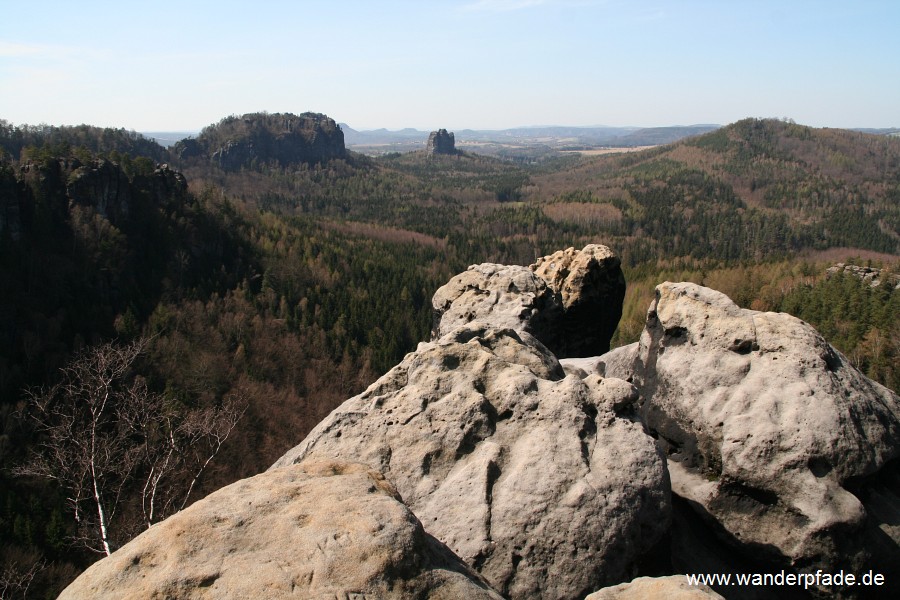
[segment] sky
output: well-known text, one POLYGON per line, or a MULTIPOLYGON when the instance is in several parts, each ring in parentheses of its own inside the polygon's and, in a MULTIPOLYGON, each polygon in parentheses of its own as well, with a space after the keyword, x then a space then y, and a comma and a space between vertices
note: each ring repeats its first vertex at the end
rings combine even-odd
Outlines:
POLYGON ((266 1, 44 1, 0 0, 0 118, 15 124, 92 125, 140 131, 196 131, 227 116, 252 112, 321 112, 356 129, 495 129, 543 125, 644 127, 699 124, 726 124, 748 117, 785 117, 813 127, 900 127, 900 3, 896 0, 570 0, 266 1))

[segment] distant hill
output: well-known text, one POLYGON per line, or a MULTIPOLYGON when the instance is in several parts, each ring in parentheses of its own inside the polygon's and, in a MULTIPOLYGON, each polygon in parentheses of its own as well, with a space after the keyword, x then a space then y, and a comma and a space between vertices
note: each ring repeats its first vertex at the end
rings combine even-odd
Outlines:
POLYGON ((322 114, 308 112, 298 115, 287 113, 255 113, 228 117, 213 125, 204 128, 196 138, 184 139, 175 144, 172 149, 175 156, 181 159, 203 158, 229 172, 269 164, 284 166, 295 165, 302 163, 317 163, 346 156, 343 133, 334 120, 322 114))
MULTIPOLYGON (((631 147, 671 143, 687 137, 709 132, 717 129, 719 125, 693 125, 652 128, 624 127, 575 127, 555 126, 527 127, 498 130, 480 130, 466 129, 454 131, 457 143, 463 145, 495 145, 529 147, 542 146, 548 149, 563 149, 603 147, 631 147)), ((386 146, 395 151, 409 151, 424 147, 429 132, 409 128, 397 131, 382 129, 367 131, 357 131, 342 123, 347 145, 361 151, 378 146, 386 146)))
POLYGON ((18 158, 24 148, 31 147, 51 149, 55 154, 66 154, 69 148, 82 147, 93 153, 108 154, 112 152, 129 155, 133 157, 144 156, 162 162, 167 158, 166 149, 155 141, 139 133, 123 129, 103 128, 86 125, 71 126, 29 125, 15 126, 0 118, 0 148, 13 158, 18 158))
POLYGON ((854 131, 879 135, 900 136, 900 128, 855 128, 851 130, 854 131))
POLYGON ((719 129, 719 125, 706 124, 702 125, 662 127, 640 129, 623 136, 618 137, 610 146, 634 147, 659 145, 673 143, 688 137, 696 136, 719 129))
MULTIPOLYGON (((568 193, 586 194, 596 202, 613 202, 623 213, 621 232, 635 248, 656 248, 649 254, 737 259, 758 259, 767 256, 792 253, 804 248, 848 247, 900 255, 900 139, 839 129, 818 129, 772 119, 746 119, 715 131, 643 152, 589 159, 535 181, 544 191, 551 187, 564 197, 568 193)), ((643 249, 634 260, 643 260, 643 249)))

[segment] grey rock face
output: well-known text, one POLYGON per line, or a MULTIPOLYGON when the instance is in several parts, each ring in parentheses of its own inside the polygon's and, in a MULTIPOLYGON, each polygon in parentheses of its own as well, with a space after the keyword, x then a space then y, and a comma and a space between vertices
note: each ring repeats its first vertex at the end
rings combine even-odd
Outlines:
POLYGON ((62 593, 60 600, 89 599, 215 599, 345 598, 372 599, 501 600, 492 590, 445 546, 424 532, 420 523, 402 503, 393 487, 379 474, 363 466, 336 462, 326 462, 281 468, 229 485, 145 532, 107 558, 93 565, 62 593))
POLYGON ((583 380, 575 376, 565 376, 557 360, 529 334, 511 329, 488 328, 476 324, 458 328, 434 342, 424 343, 366 391, 341 405, 272 468, 321 457, 362 462, 384 472, 426 528, 475 568, 501 593, 511 598, 580 598, 604 585, 624 579, 637 557, 661 538, 669 523, 668 481, 663 458, 639 424, 615 416, 613 406, 636 400, 634 388, 625 382, 583 380))
POLYGON ((275 164, 285 167, 305 163, 312 164, 346 156, 343 132, 334 120, 323 114, 309 112, 298 115, 283 113, 268 114, 258 113, 228 118, 201 133, 197 140, 185 140, 174 148, 176 155, 186 158, 204 155, 223 170, 232 171, 268 164, 275 164))
POLYGON ((455 276, 446 284, 437 290, 433 297, 434 321, 431 339, 437 339, 461 327, 471 324, 528 331, 539 337, 535 330, 546 329, 561 312, 561 307, 546 282, 526 267, 484 263, 471 266, 466 271, 455 276))
MULTIPOLYGON (((809 325, 789 315, 742 310, 721 293, 689 283, 665 283, 658 286, 633 365, 634 381, 642 396, 642 417, 669 453, 673 491, 701 507, 740 545, 772 560, 802 568, 864 567, 870 559, 889 560, 869 555, 878 545, 871 537, 892 536, 886 523, 870 523, 892 512, 870 510, 848 489, 878 474, 888 462, 900 455, 900 397, 860 374, 809 325)), ((627 374, 629 366, 624 362, 606 374, 627 374)), ((897 548, 896 538, 886 546, 897 548)))
POLYGON ((625 284, 618 257, 604 245, 590 245, 581 250, 571 248, 540 259, 529 267, 509 266, 486 263, 472 266, 436 291, 432 301, 434 315, 433 340, 461 326, 472 322, 499 327, 512 327, 532 334, 559 358, 596 356, 608 351, 610 340, 621 315, 625 284))
POLYGON ((562 316, 552 329, 555 338, 544 342, 559 358, 595 356, 608 352, 610 340, 620 320, 626 285, 620 260, 611 249, 602 245, 591 244, 580 250, 569 248, 541 258, 529 267, 537 276, 544 280, 560 299, 562 308, 562 316))
POLYGON ((430 133, 426 145, 426 153, 430 155, 438 154, 449 155, 454 155, 458 153, 455 144, 455 137, 453 133, 448 133, 447 129, 440 129, 430 133))
POLYGON ((82 165, 78 164, 68 176, 67 193, 73 203, 92 207, 102 216, 108 219, 112 224, 117 224, 128 218, 131 201, 131 188, 128 178, 118 165, 102 159, 98 159, 82 165))

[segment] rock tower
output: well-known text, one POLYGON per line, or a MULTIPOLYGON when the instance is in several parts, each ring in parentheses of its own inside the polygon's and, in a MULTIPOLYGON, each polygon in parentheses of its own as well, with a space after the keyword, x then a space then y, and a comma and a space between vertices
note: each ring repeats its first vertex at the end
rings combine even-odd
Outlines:
POLYGON ((426 151, 428 155, 440 154, 447 155, 454 155, 459 153, 455 146, 455 135, 442 128, 436 131, 431 132, 428 139, 426 147, 426 151))

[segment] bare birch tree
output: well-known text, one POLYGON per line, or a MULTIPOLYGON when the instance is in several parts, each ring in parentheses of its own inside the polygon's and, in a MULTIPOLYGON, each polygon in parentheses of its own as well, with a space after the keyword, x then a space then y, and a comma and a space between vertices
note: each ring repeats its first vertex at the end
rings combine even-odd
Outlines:
POLYGON ((186 506, 198 481, 234 429, 243 412, 237 401, 226 402, 222 406, 190 410, 179 410, 169 404, 164 397, 149 390, 144 380, 131 372, 134 362, 148 345, 145 339, 127 345, 105 344, 89 349, 78 356, 63 369, 60 382, 52 387, 29 392, 24 412, 34 425, 39 440, 28 462, 16 470, 17 474, 55 480, 65 492, 67 503, 78 526, 81 543, 95 551, 108 555, 131 534, 136 533, 135 521, 140 519, 145 527, 186 506), (127 514, 124 523, 117 523, 117 517, 124 510, 127 514))

